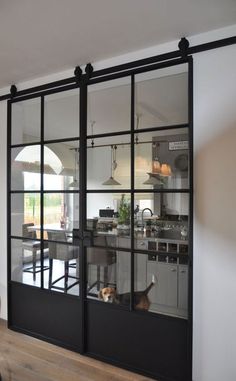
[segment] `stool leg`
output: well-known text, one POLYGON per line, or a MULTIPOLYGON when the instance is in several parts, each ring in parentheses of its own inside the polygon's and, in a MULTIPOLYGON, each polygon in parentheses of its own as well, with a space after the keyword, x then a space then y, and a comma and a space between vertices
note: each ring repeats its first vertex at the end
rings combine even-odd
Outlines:
POLYGON ((33 269, 33 280, 35 283, 36 279, 36 255, 37 251, 35 248, 32 253, 33 269))
POLYGON ((69 262, 67 261, 66 260, 64 266, 65 270, 65 274, 64 283, 65 292, 67 292, 68 284, 69 267, 69 262))
POLYGON ((104 287, 107 287, 108 285, 108 266, 104 266, 104 287))
POLYGON ((97 291, 101 290, 100 289, 100 282, 101 284, 100 275, 100 265, 97 265, 97 291))
POLYGON ((52 282, 52 278, 53 264, 53 259, 49 259, 49 289, 51 289, 52 282))

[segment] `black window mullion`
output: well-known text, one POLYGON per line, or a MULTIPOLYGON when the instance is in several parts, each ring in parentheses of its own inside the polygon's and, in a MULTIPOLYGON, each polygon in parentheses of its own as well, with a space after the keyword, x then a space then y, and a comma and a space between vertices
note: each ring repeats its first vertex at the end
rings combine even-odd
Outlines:
POLYGON ((41 288, 44 288, 44 270, 43 272, 44 266, 44 245, 43 238, 44 230, 43 232, 44 216, 44 195, 43 191, 44 187, 44 143, 43 145, 44 137, 44 96, 42 96, 41 99, 41 131, 40 135, 41 135, 40 139, 41 139, 40 145, 41 157, 41 161, 40 168, 41 166, 40 183, 41 181, 40 188, 40 238, 41 244, 40 259, 41 273, 40 271, 41 281, 41 288))
POLYGON ((84 353, 86 349, 86 310, 85 306, 86 298, 86 276, 86 264, 87 260, 86 255, 86 248, 83 244, 83 232, 86 228, 87 202, 86 190, 87 188, 87 149, 86 145, 87 125, 87 86, 86 82, 82 82, 80 86, 80 130, 80 139, 79 162, 79 186, 80 190, 79 209, 79 220, 80 240, 79 244, 80 248, 79 257, 79 268, 80 290, 80 296, 79 300, 81 311, 81 321, 79 322, 81 334, 80 343, 81 352, 84 353))
POLYGON ((130 183, 131 189, 131 222, 130 220, 131 226, 130 232, 131 244, 131 289, 130 306, 130 310, 134 310, 134 173, 135 169, 134 158, 135 160, 134 153, 134 136, 135 124, 134 126, 135 120, 135 78, 133 74, 131 77, 131 143, 131 148, 130 152, 131 158, 131 169, 130 167, 131 175, 131 185, 130 183))
POLYGON ((41 143, 39 142, 28 142, 30 143, 26 143, 14 144, 9 147, 14 148, 19 148, 23 147, 22 148, 30 146, 38 145, 41 143))
POLYGON ((75 189, 77 190, 72 189, 70 190, 66 189, 64 190, 44 190, 43 193, 46 194, 58 193, 61 194, 59 193, 64 194, 78 194, 79 192, 79 190, 75 189))
MULTIPOLYGON (((8 255, 7 260, 7 273, 8 287, 10 287, 11 275, 11 192, 10 194, 11 186, 11 132, 11 125, 12 109, 12 105, 10 101, 8 101, 7 104, 7 150, 8 148, 7 155, 7 192, 8 190, 7 197, 7 251, 8 255)), ((11 312, 11 294, 12 293, 8 292, 8 324, 11 324, 11 317, 12 319, 11 312)))
POLYGON ((193 61, 192 57, 189 57, 188 64, 188 111, 189 133, 189 190, 189 206, 188 229, 189 234, 188 241, 188 254, 189 260, 188 269, 189 267, 188 276, 188 330, 187 334, 188 346, 188 370, 189 380, 192 376, 192 335, 193 323, 192 319, 193 299, 193 61))
POLYGON ((63 138, 62 140, 62 138, 58 139, 48 139, 41 141, 46 145, 47 143, 47 145, 56 143, 71 142, 80 141, 80 137, 76 136, 76 137, 63 138))

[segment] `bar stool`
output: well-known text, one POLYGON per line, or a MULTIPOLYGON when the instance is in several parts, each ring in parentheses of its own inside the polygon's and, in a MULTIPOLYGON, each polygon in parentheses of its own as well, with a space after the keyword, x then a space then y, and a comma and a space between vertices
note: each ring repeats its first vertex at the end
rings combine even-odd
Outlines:
POLYGON ((64 291, 66 293, 71 288, 78 284, 79 284, 79 277, 69 274, 69 268, 75 265, 70 266, 69 262, 73 259, 78 259, 79 255, 79 248, 75 247, 70 244, 64 244, 67 242, 67 238, 65 232, 48 232, 48 236, 49 242, 48 241, 49 255, 49 289, 56 289, 64 291), (52 280, 53 270, 53 260, 59 260, 64 262, 64 274, 55 280, 52 280), (64 279, 64 287, 55 284, 64 279), (76 279, 72 284, 68 285, 69 278, 76 279))
POLYGON ((95 286, 98 292, 102 287, 106 287, 110 285, 116 286, 114 282, 113 283, 109 282, 109 266, 113 265, 116 261, 116 251, 111 249, 107 249, 102 247, 98 247, 95 245, 104 246, 108 246, 107 238, 105 235, 101 236, 97 235, 94 239, 94 245, 97 247, 87 247, 87 266, 94 265, 97 267, 97 279, 88 287, 87 291, 87 295, 94 296, 98 295, 91 291, 95 286), (103 279, 101 279, 101 268, 103 268, 103 279))
MULTIPOLYGON (((41 272, 41 265, 36 265, 37 259, 37 252, 41 250, 41 245, 40 241, 36 241, 37 236, 36 235, 36 231, 31 230, 30 232, 28 228, 33 227, 35 223, 25 223, 23 224, 22 225, 22 236, 29 239, 22 240, 22 248, 23 262, 24 260, 24 251, 30 251, 32 254, 32 266, 28 267, 27 267, 22 271, 24 272, 33 274, 33 281, 37 280, 36 279, 36 274, 40 272, 41 272)), ((44 271, 50 268, 47 266, 43 266, 43 271, 44 271)), ((47 248, 47 243, 44 244, 44 249, 47 248)))

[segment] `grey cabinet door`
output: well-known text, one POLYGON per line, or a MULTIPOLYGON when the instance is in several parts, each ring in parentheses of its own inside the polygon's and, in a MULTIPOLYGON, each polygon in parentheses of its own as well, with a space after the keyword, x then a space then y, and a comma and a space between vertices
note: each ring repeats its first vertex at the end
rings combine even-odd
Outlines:
POLYGON ((145 254, 135 254, 134 274, 134 278, 135 282, 134 285, 135 291, 141 291, 146 289, 147 285, 147 259, 145 254))
POLYGON ((153 307, 156 303, 157 305, 157 296, 159 291, 159 287, 158 270, 157 264, 158 264, 156 260, 150 261, 148 259, 147 264, 147 285, 149 285, 151 283, 153 274, 155 276, 155 280, 156 282, 154 286, 150 291, 148 295, 152 305, 153 307))
POLYGON ((149 296, 152 304, 156 304, 168 307, 177 308, 177 300, 178 286, 177 288, 178 279, 177 264, 160 263, 153 261, 148 261, 147 269, 148 275, 147 279, 147 283, 149 283, 153 273, 156 277, 156 283, 152 290, 150 291, 149 296))
MULTIPOLYGON (((116 274, 117 280, 117 289, 118 293, 123 293, 130 292, 131 282, 130 277, 131 273, 130 260, 130 256, 129 252, 122 252, 118 251, 117 254, 117 270, 116 274)), ((134 287, 136 291, 141 291, 147 288, 147 262, 146 255, 140 254, 135 254, 134 273, 134 287)))
POLYGON ((173 264, 158 263, 157 268, 157 278, 158 278, 156 290, 157 299, 156 300, 158 304, 160 304, 171 307, 177 307, 177 291, 178 293, 177 286, 177 265, 173 264))
POLYGON ((188 302, 188 266, 186 265, 179 265, 178 273, 179 271, 178 278, 179 276, 178 285, 178 289, 179 287, 178 294, 178 308, 187 310, 188 302))

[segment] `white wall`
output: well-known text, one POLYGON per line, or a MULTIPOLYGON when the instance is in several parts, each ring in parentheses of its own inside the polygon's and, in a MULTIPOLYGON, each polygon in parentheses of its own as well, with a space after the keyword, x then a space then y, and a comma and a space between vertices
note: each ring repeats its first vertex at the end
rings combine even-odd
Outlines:
POLYGON ((236 177, 235 173, 236 151, 236 45, 200 54, 194 57, 194 115, 195 179, 195 209, 194 232, 194 375, 196 381, 232 381, 236 379, 236 270, 236 177))
MULTIPOLYGON (((194 253, 194 343, 193 347, 194 381, 232 381, 236 379, 236 327, 235 323, 236 309, 236 231, 234 217, 234 210, 236 210, 236 178, 235 173, 236 151, 236 45, 194 55, 194 105, 195 173, 194 177, 195 185, 194 253)), ((0 316, 6 318, 6 213, 5 209, 6 191, 6 111, 5 102, 0 104, 0 154, 1 160, 0 164, 1 178, 0 197, 1 217, 0 233, 1 241, 0 264, 0 295, 2 299, 2 308, 0 316)), ((101 62, 94 65, 96 69, 149 56, 176 49, 178 40, 158 47, 154 47, 101 62)), ((196 44, 230 36, 236 35, 236 25, 225 29, 190 38, 190 43, 196 44)), ((41 83, 69 76, 72 72, 68 72, 22 84, 19 88, 29 87, 41 83)))
POLYGON ((0 102, 0 212, 0 275, 0 317, 6 319, 7 317, 7 258, 6 254, 7 250, 7 239, 6 241, 7 233, 6 205, 6 159, 7 149, 6 145, 7 137, 7 102, 0 102))

